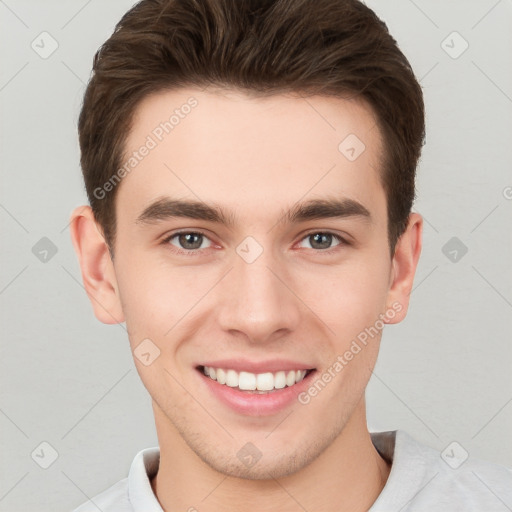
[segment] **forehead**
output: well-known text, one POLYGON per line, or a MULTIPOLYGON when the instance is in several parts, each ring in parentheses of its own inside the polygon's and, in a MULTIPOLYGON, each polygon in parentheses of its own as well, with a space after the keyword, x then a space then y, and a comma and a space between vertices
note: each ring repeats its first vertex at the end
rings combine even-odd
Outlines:
POLYGON ((258 211, 260 219, 282 210, 283 205, 292 205, 302 198, 333 196, 347 197, 373 208, 386 207, 379 174, 382 144, 375 117, 368 106, 358 101, 331 97, 287 95, 256 97, 238 91, 184 88, 150 95, 139 104, 134 114, 131 131, 126 141, 123 164, 126 170, 120 184, 117 199, 122 214, 134 220, 145 207, 157 198, 166 195, 189 198, 207 202, 211 201, 239 211, 239 217, 258 211))

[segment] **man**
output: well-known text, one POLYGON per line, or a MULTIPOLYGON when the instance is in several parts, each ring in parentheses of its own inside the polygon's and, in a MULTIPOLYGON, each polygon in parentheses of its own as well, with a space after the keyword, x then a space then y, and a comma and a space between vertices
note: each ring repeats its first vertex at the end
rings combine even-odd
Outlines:
POLYGON ((98 319, 105 323, 125 322, 137 370, 152 399, 159 446, 141 451, 135 458, 128 477, 83 505, 76 511, 310 511, 501 510, 512 505, 512 472, 506 468, 470 458, 455 472, 434 450, 416 442, 403 431, 368 433, 364 393, 376 361, 383 327, 404 319, 421 248, 422 218, 411 210, 415 192, 415 172, 424 139, 424 107, 421 89, 406 59, 380 19, 357 0, 143 0, 126 14, 96 56, 79 121, 81 161, 90 206, 76 208, 71 217, 72 240, 80 262, 84 284, 98 319))

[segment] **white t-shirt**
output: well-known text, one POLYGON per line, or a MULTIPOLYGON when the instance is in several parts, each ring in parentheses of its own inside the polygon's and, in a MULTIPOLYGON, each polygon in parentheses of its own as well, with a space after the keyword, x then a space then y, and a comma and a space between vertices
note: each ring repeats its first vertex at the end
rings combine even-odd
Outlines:
MULTIPOLYGON (((391 471, 385 486, 376 501, 368 512, 501 512, 512 511, 512 469, 470 457, 466 459, 466 453, 460 445, 453 443, 441 453, 416 441, 403 430, 371 433, 372 442, 383 458, 392 463, 391 471)), ((163 512, 161 507, 152 490, 150 480, 157 472, 159 464, 159 447, 143 449, 134 458, 128 476, 73 511, 80 512, 163 512)))

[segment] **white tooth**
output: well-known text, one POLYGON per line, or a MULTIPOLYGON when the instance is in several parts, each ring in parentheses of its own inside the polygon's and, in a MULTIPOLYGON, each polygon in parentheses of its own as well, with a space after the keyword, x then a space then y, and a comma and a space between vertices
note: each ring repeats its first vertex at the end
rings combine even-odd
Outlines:
POLYGON ((303 380, 308 370, 301 370, 279 371, 275 373, 268 372, 261 374, 254 374, 250 372, 243 372, 238 373, 234 370, 227 370, 205 366, 203 368, 203 373, 221 384, 231 387, 238 387, 243 390, 266 392, 275 389, 281 389, 287 386, 291 386, 303 380))
POLYGON ((221 384, 225 384, 226 382, 226 373, 224 370, 219 368, 216 372, 217 382, 219 382, 221 384))
POLYGON ((258 374, 256 377, 256 388, 261 391, 268 391, 274 389, 274 376, 273 374, 269 372, 269 373, 258 374))
POLYGON ((296 371, 296 383, 302 381, 306 373, 306 370, 300 370, 296 371))
POLYGON ((229 369, 226 374, 226 385, 230 387, 238 387, 239 383, 239 378, 237 373, 233 370, 229 369))
POLYGON ((286 375, 284 371, 280 371, 275 374, 274 379, 274 385, 275 389, 281 389, 285 387, 286 385, 286 375))
POLYGON ((256 388, 256 375, 252 373, 242 371, 239 375, 239 379, 238 387, 242 390, 255 390, 256 388))
POLYGON ((296 374, 295 371, 291 370, 293 371, 289 371, 286 376, 286 382, 287 386, 291 386, 295 384, 295 378, 296 374))

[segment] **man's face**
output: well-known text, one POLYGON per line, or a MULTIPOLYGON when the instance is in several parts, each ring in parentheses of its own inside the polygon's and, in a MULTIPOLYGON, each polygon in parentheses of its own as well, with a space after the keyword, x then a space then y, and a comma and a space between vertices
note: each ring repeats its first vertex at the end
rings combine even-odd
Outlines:
MULTIPOLYGON (((252 99, 240 93, 185 89, 148 96, 138 107, 126 148, 127 157, 151 139, 157 143, 121 182, 116 201, 117 231, 114 266, 118 292, 139 374, 153 399, 157 429, 184 441, 204 462, 222 473, 250 478, 280 477, 294 472, 318 457, 354 418, 364 418, 364 391, 376 360, 380 338, 377 320, 392 308, 391 284, 393 267, 388 247, 386 197, 379 177, 382 142, 371 110, 356 101, 319 97, 274 96, 264 99, 252 99), (287 378, 291 369, 314 369, 302 382, 265 394, 239 390, 211 379, 200 370, 203 365, 258 374, 284 372, 287 378), (155 202, 167 199, 194 202, 221 210, 230 224, 215 219, 165 216, 170 208, 148 208, 155 202), (328 216, 325 209, 316 215, 285 215, 314 200, 341 201, 340 216, 328 216), (198 105, 180 110, 182 115, 170 133, 155 129, 193 96, 198 105), (361 333, 373 326, 372 334, 348 362, 344 355, 361 333), (243 448, 250 441, 262 456, 254 466, 245 462, 243 448), (307 391, 328 372, 332 379, 316 392, 307 391), (340 356, 345 363, 333 369, 340 356)), ((252 375, 244 376, 244 385, 251 382, 252 375)), ((260 382, 273 382, 268 377, 260 377, 260 382)))

